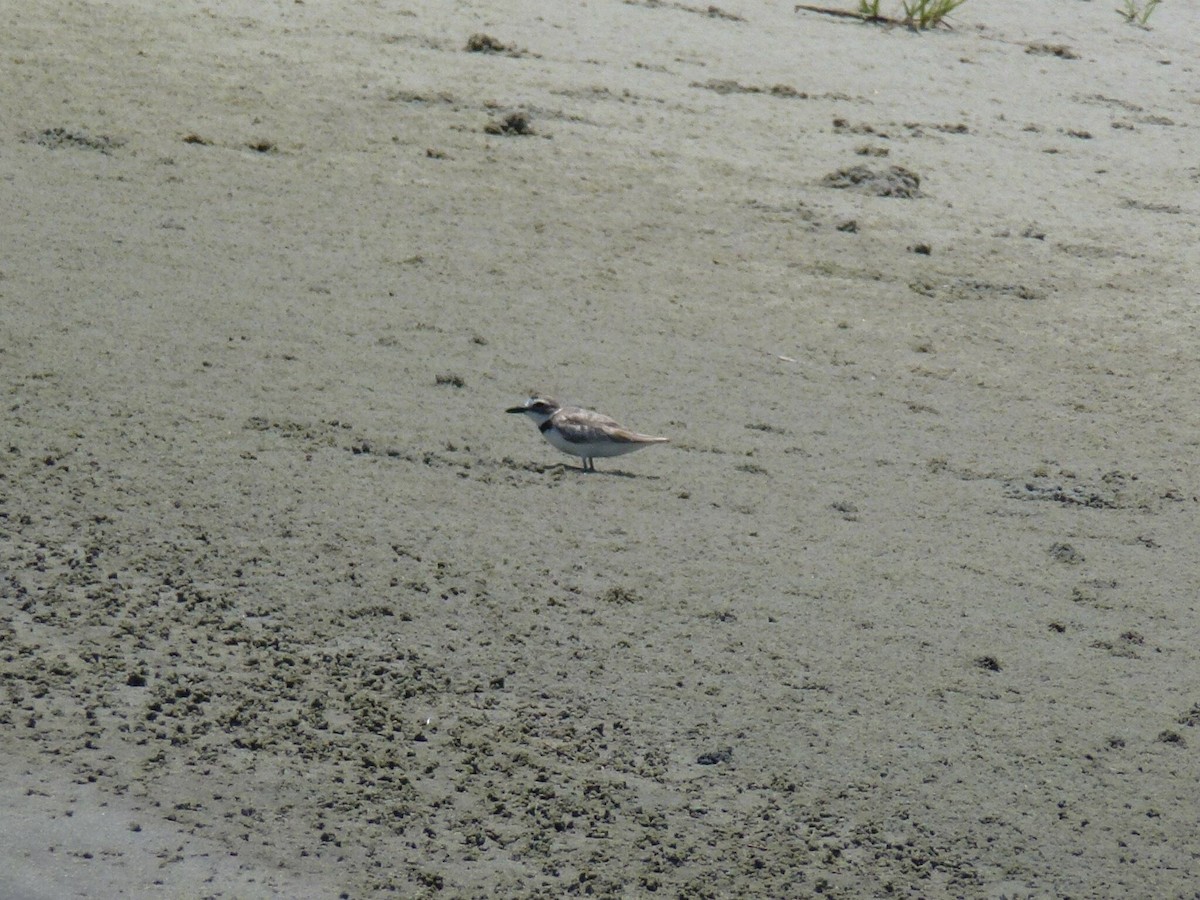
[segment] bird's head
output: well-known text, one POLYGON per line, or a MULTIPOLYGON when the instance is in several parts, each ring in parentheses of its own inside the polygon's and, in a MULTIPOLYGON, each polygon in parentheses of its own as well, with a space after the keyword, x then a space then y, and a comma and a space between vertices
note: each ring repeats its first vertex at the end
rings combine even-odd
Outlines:
POLYGON ((561 408, 558 402, 550 398, 535 395, 528 398, 523 405, 510 408, 505 411, 509 413, 516 413, 527 414, 539 425, 551 417, 561 408))

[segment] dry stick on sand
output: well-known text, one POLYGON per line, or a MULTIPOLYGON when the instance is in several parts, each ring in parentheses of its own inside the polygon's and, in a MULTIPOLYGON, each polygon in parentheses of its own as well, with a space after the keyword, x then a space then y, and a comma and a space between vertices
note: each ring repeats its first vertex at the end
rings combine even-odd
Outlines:
POLYGON ((864 14, 859 12, 803 4, 799 4, 794 7, 794 11, 808 11, 837 17, 854 19, 862 22, 888 24, 902 26, 907 24, 905 21, 884 16, 864 14))
MULTIPOLYGON (((940 25, 947 28, 951 27, 945 20, 945 16, 967 1, 965 0, 940 0, 930 7, 930 0, 918 0, 912 4, 904 3, 906 17, 901 19, 884 16, 869 12, 843 10, 839 9, 805 4, 799 4, 794 7, 794 11, 808 11, 843 18, 848 18, 867 23, 907 27, 919 30, 940 25)), ((872 8, 877 9, 879 4, 874 4, 872 8)), ((865 3, 863 8, 868 8, 865 3)))

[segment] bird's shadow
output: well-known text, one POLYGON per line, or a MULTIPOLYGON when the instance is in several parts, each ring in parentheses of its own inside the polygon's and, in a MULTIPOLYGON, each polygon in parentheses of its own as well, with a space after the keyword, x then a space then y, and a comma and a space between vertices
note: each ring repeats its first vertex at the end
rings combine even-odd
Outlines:
POLYGON ((614 469, 586 469, 560 462, 557 467, 578 477, 589 476, 595 476, 616 477, 632 479, 653 480, 660 480, 661 476, 643 474, 614 469))

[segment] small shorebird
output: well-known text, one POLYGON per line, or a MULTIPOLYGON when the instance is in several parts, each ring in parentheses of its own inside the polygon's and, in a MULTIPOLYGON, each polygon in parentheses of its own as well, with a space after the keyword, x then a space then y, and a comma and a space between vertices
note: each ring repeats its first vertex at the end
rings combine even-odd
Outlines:
POLYGON ((533 395, 523 405, 507 409, 507 413, 527 414, 537 425, 542 434, 551 445, 565 453, 583 458, 583 471, 595 471, 593 458, 616 457, 654 444, 668 442, 668 438, 641 434, 624 428, 611 418, 593 411, 571 406, 563 406, 553 399, 533 395))

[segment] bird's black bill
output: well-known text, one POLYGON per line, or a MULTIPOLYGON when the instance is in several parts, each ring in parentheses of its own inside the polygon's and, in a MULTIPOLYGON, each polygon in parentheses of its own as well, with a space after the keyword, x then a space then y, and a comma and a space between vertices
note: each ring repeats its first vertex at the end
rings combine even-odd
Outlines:
POLYGON ((523 413, 526 411, 526 407, 522 406, 506 409, 506 413, 523 413))

